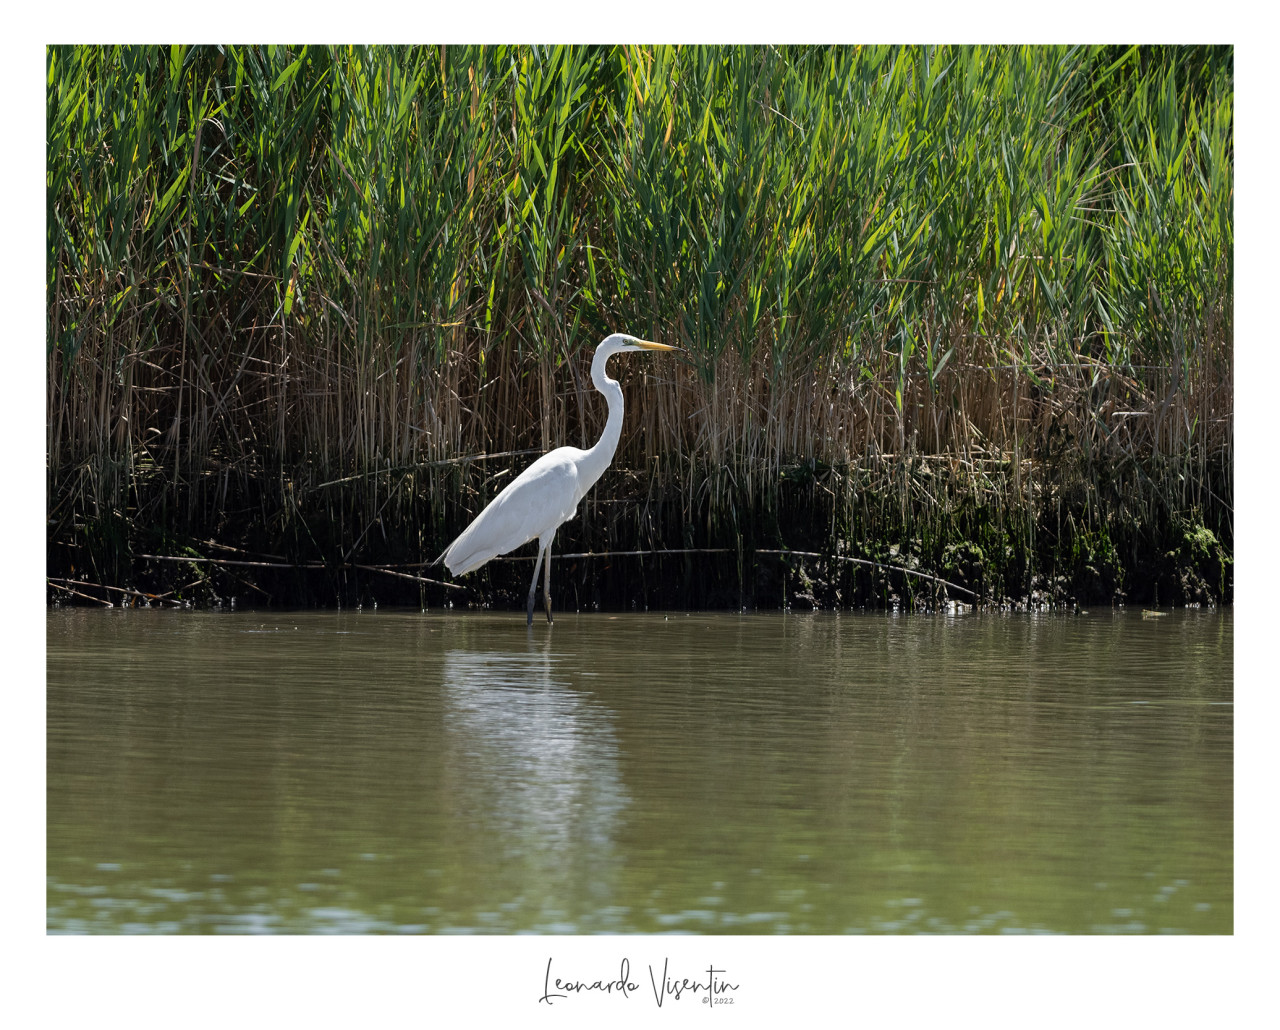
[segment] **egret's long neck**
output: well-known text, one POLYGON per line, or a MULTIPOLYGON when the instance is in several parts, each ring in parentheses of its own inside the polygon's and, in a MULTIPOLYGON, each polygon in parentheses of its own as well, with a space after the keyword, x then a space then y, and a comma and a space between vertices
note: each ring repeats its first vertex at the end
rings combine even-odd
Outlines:
POLYGON ((605 368, 609 355, 597 351, 592 364, 591 376, 593 385, 605 397, 608 408, 608 418, 603 432, 597 443, 587 451, 587 455, 579 470, 580 481, 584 490, 598 479, 611 462, 620 440, 624 413, 624 404, 622 391, 618 382, 608 377, 605 368))

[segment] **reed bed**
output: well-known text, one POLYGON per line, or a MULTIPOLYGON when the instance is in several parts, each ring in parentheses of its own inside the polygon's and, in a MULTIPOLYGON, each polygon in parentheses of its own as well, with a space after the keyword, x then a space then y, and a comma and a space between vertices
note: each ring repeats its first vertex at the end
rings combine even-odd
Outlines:
MULTIPOLYGON (((614 467, 558 541, 567 552, 682 551, 679 555, 566 560, 578 603, 811 604, 937 603, 893 567, 930 573, 988 599, 1227 601, 1232 540, 1232 49, 1224 47, 51 47, 48 49, 48 538, 50 575, 174 597, 322 603, 385 598, 436 604, 453 595, 421 569, 535 451, 595 438, 604 414, 585 374, 594 343, 614 329, 683 346, 684 357, 614 361, 628 396, 627 425, 614 467), (791 549, 829 556, 805 563, 771 553, 791 549)), ((496 562, 468 596, 501 603, 525 572, 496 562)))

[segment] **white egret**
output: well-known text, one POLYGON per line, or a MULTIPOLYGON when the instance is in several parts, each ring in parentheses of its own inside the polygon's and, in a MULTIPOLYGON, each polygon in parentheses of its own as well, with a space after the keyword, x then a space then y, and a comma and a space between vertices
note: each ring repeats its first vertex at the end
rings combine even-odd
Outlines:
POLYGON ((606 375, 606 362, 613 354, 627 351, 679 349, 669 345, 640 340, 627 334, 614 333, 601 342, 594 353, 591 371, 592 385, 607 398, 608 418, 600 440, 588 450, 565 446, 543 455, 506 486, 440 556, 452 575, 458 576, 475 570, 492 558, 512 550, 537 537, 539 548, 528 596, 527 623, 531 626, 539 571, 545 562, 544 600, 548 623, 552 622, 550 586, 550 548, 557 528, 576 514, 577 506, 611 462, 620 439, 624 410, 623 394, 619 383, 606 375))

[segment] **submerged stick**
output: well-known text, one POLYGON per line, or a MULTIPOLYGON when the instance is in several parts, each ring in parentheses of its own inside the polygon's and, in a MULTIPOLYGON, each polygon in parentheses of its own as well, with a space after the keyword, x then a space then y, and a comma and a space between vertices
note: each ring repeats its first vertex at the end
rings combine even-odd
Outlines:
POLYGON ((310 487, 307 491, 316 491, 320 489, 381 475, 403 473, 426 467, 438 467, 503 458, 533 455, 543 453, 539 448, 506 451, 494 453, 483 453, 463 455, 451 458, 417 462, 392 468, 377 469, 323 482, 310 487))
MULTIPOLYGON (((76 596, 86 599, 107 607, 114 607, 114 603, 108 600, 94 597, 65 585, 64 582, 53 578, 47 578, 47 583, 57 589, 59 589, 76 596)), ((97 586, 97 584, 88 584, 90 585, 97 586)))
POLYGON ((348 567, 396 577, 422 583, 434 585, 456 590, 464 590, 469 589, 461 584, 455 584, 401 572, 384 567, 359 564, 353 564, 348 567))
MULTIPOLYGON (((48 582, 55 586, 62 584, 72 584, 121 593, 127 595, 161 603, 167 603, 178 607, 182 607, 181 602, 166 599, 168 594, 162 595, 153 594, 130 589, 67 578, 46 577, 48 582)), ((82 596, 89 596, 75 591, 68 591, 82 596)), ((112 602, 103 602, 99 602, 109 604, 112 602)))
POLYGON ((170 556, 140 554, 136 557, 151 560, 256 567, 261 568, 319 570, 335 570, 351 568, 380 573, 457 590, 466 590, 463 586, 398 572, 382 567, 352 563, 328 564, 320 562, 289 563, 285 562, 278 563, 202 557, 170 556))
MULTIPOLYGON (((666 549, 590 552, 559 553, 551 556, 556 560, 571 558, 608 558, 624 556, 641 556, 675 554, 701 554, 734 553, 732 548, 681 548, 679 549, 666 549)), ((524 561, 533 560, 536 555, 522 555, 518 556, 502 555, 489 560, 492 561, 524 561)))
POLYGON ((980 596, 974 591, 936 576, 900 566, 874 562, 870 560, 841 555, 825 555, 818 552, 782 550, 757 550, 756 554, 790 555, 831 559, 864 565, 884 570, 894 571, 939 583, 975 598, 980 596))
MULTIPOLYGON (((783 556, 791 555, 805 557, 824 558, 864 565, 888 571, 898 572, 938 583, 977 599, 979 595, 974 591, 937 576, 901 566, 875 562, 870 560, 841 555, 827 555, 819 552, 769 549, 758 549, 753 553, 783 556)), ((552 556, 557 560, 573 558, 604 558, 677 554, 712 554, 735 553, 733 548, 680 548, 672 549, 563 553, 552 556)), ((495 561, 528 561, 534 559, 532 555, 515 556, 505 555, 490 560, 495 561)))
POLYGON ((216 564, 268 568, 307 569, 323 569, 332 567, 323 563, 314 562, 308 563, 267 562, 201 557, 179 556, 167 556, 147 554, 139 554, 135 557, 151 560, 196 563, 211 563, 216 564))

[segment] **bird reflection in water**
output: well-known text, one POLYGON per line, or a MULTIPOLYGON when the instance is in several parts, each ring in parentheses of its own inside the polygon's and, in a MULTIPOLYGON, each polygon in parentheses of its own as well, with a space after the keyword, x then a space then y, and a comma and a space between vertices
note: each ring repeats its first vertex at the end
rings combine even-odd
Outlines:
POLYGON ((467 818, 482 823, 488 863, 499 857, 506 866, 504 889, 520 893, 523 903, 555 907, 586 892, 604 902, 614 894, 615 842, 628 799, 619 768, 619 750, 611 712, 571 683, 570 657, 552 654, 548 639, 523 651, 449 650, 444 655, 443 677, 448 767, 456 778, 455 802, 465 807, 467 818), (544 894, 539 903, 530 893, 544 894))

